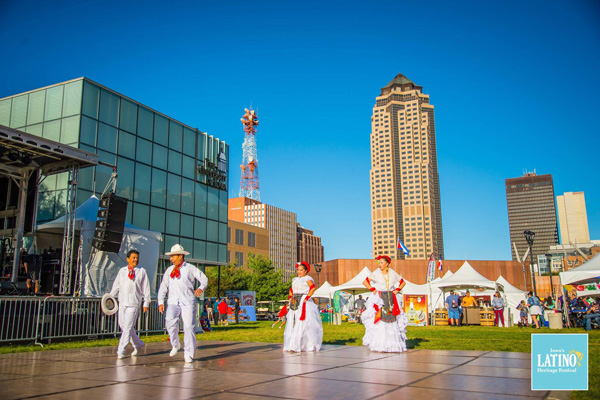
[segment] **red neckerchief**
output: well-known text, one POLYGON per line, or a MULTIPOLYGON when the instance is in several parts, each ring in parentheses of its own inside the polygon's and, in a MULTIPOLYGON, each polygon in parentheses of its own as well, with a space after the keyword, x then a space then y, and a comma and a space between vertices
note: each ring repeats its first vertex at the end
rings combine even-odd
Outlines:
POLYGON ((180 269, 183 264, 183 262, 181 265, 175 266, 170 275, 171 278, 180 278, 180 269))
POLYGON ((128 268, 128 276, 130 280, 134 280, 135 276, 134 268, 128 268))

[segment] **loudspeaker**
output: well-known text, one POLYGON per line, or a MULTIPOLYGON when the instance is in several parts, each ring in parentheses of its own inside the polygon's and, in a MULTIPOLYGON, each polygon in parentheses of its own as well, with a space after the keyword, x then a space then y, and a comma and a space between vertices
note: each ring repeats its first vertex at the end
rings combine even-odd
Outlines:
POLYGON ((116 196, 113 191, 102 196, 99 203, 98 217, 92 246, 99 250, 107 252, 118 252, 120 248, 122 239, 127 209, 127 199, 122 197, 116 196))

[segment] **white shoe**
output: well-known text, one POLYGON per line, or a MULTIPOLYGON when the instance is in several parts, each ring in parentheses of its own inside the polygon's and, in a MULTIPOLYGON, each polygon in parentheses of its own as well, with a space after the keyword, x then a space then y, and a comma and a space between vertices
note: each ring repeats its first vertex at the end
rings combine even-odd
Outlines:
POLYGON ((179 349, 179 347, 173 347, 171 351, 170 352, 170 357, 172 357, 176 355, 179 349))
POLYGON ((138 354, 138 350, 144 347, 145 347, 145 343, 142 343, 139 347, 135 347, 134 345, 134 350, 131 354, 132 356, 136 356, 138 354))
POLYGON ((125 357, 125 355, 123 354, 118 354, 117 359, 124 359, 125 357))
POLYGON ((278 328, 281 329, 283 327, 281 326, 278 328))
POLYGON ((188 355, 184 355, 184 359, 186 363, 192 363, 193 361, 192 357, 188 355))

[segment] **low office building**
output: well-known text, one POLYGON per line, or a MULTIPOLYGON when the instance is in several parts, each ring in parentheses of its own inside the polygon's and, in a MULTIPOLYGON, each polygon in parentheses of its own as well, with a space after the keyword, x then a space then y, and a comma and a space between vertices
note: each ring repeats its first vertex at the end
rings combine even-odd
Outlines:
POLYGON ((248 259, 250 254, 260 255, 269 258, 269 232, 267 229, 258 227, 237 221, 229 220, 228 225, 227 263, 236 265, 242 267, 248 267, 248 259))
MULTIPOLYGON (((202 267, 208 265, 225 265, 227 248, 228 158, 229 147, 226 143, 154 110, 149 107, 86 78, 80 78, 0 99, 0 124, 98 154, 100 162, 116 166, 117 173, 116 194, 129 200, 126 221, 138 227, 160 232, 163 237, 161 255, 175 243, 180 243, 191 253, 187 258, 202 267)), ((55 219, 64 213, 67 178, 66 174, 46 178, 40 187, 38 223, 55 219)), ((93 194, 100 196, 114 170, 108 165, 81 169, 78 180, 77 203, 81 204, 93 194)))
POLYGON ((300 262, 305 261, 312 265, 316 263, 322 263, 324 260, 324 248, 321 243, 321 237, 315 236, 313 231, 305 228, 297 224, 297 250, 298 254, 297 261, 300 262))

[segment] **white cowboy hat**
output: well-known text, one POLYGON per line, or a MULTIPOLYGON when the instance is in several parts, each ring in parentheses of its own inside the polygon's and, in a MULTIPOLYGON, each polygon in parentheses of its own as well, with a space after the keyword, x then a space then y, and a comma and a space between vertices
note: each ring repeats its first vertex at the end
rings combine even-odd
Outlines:
POLYGON ((103 295, 101 303, 101 308, 104 313, 109 316, 115 314, 118 310, 119 307, 116 299, 112 294, 108 293, 107 293, 103 295))
POLYGON ((180 244, 176 244, 174 245, 173 245, 170 252, 166 252, 165 255, 169 256, 174 255, 178 255, 180 254, 185 255, 189 255, 190 253, 184 250, 184 249, 180 244))

